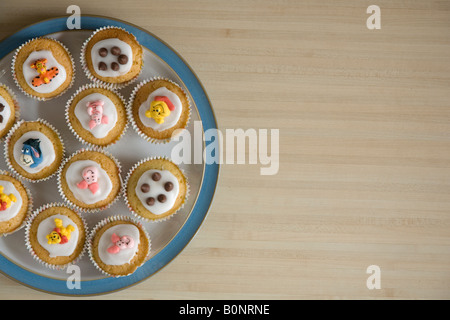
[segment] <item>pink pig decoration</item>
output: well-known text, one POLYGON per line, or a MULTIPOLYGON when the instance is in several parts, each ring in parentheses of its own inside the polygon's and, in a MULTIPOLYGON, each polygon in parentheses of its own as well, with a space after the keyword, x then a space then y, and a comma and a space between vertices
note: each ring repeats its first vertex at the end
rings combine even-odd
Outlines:
POLYGON ((98 183, 97 182, 99 173, 97 168, 93 166, 89 166, 89 167, 84 168, 82 172, 83 181, 79 182, 77 185, 78 188, 83 189, 89 188, 90 191, 94 194, 98 191, 99 187, 98 183))
POLYGON ((116 254, 120 252, 120 250, 123 250, 129 248, 133 248, 134 246, 134 239, 129 236, 125 236, 119 237, 114 232, 111 238, 111 242, 112 240, 113 245, 107 249, 108 252, 112 254, 116 254))
POLYGON ((101 124, 108 124, 109 120, 107 116, 103 114, 103 109, 104 101, 100 100, 95 100, 97 101, 92 101, 87 103, 87 113, 90 115, 89 128, 92 129, 97 126, 101 124))

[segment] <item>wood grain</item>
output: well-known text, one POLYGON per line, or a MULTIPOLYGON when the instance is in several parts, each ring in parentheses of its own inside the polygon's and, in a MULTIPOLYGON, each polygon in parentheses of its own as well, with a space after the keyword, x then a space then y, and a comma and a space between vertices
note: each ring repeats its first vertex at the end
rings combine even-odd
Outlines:
MULTIPOLYGON (((212 208, 202 228, 183 252, 170 264, 151 278, 127 290, 100 297, 115 299, 450 299, 450 41, 450 1, 314 1, 279 0, 177 1, 94 1, 77 0, 83 13, 110 16, 134 23, 156 34, 180 53, 196 72, 208 92, 221 128, 280 129, 280 165, 278 175, 260 176, 260 165, 222 165, 220 182, 212 208), (367 6, 377 4, 381 9, 381 30, 367 30, 367 6), (381 267, 381 290, 368 290, 366 268, 374 264, 381 267)), ((30 0, 14 0, 0 3, 0 39, 31 23, 50 17, 64 15, 69 1, 47 0, 45 6, 30 0)), ((49 295, 31 290, 0 275, 0 298, 48 299, 49 295)))

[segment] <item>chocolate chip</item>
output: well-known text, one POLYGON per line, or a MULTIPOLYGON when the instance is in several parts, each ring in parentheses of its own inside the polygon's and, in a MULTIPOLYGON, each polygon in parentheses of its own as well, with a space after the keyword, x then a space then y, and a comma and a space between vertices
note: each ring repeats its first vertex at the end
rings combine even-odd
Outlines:
POLYGON ((165 195, 163 194, 159 194, 157 198, 159 202, 163 203, 166 202, 167 199, 165 195))
POLYGON ((4 116, 0 115, 0 123, 3 123, 3 117, 4 116))
POLYGON ((99 55, 102 57, 106 57, 108 54, 108 50, 105 48, 103 47, 99 49, 99 55))
POLYGON ((157 181, 159 181, 161 178, 161 174, 157 172, 154 172, 152 175, 152 180, 157 181))
POLYGON ((142 183, 141 190, 142 192, 146 193, 150 191, 150 185, 146 183, 144 183, 143 185, 142 183))
POLYGON ((112 64, 111 62, 111 69, 115 71, 118 71, 120 68, 119 64, 117 62, 113 62, 112 64))
POLYGON ((119 47, 115 46, 110 49, 112 50, 110 50, 113 55, 117 56, 121 54, 121 49, 119 47))
POLYGON ((169 192, 169 191, 173 190, 174 186, 172 182, 166 182, 164 185, 164 189, 169 192))
POLYGON ((1 102, 0 104, 0 111, 1 113, 4 109, 5 107, 1 102))
POLYGON ((128 61, 128 57, 126 55, 122 54, 118 57, 118 62, 123 65, 125 65, 128 61))
POLYGON ((154 205, 155 201, 156 200, 152 197, 150 197, 146 199, 146 204, 150 206, 154 205))
POLYGON ((108 68, 106 64, 107 63, 101 62, 100 62, 98 66, 99 70, 106 71, 108 68))

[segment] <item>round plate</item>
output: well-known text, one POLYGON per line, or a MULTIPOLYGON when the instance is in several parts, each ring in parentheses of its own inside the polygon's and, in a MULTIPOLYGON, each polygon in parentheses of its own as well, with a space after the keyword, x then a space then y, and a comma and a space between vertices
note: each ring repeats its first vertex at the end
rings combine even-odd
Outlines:
MULTIPOLYGON (((81 30, 67 30, 67 17, 60 17, 47 20, 26 27, 0 42, 0 82, 10 87, 16 95, 21 107, 21 118, 27 120, 44 118, 58 129, 65 143, 67 156, 84 146, 75 139, 64 120, 64 107, 71 95, 81 86, 90 82, 83 72, 79 61, 82 43, 88 38, 92 31, 105 26, 118 26, 133 34, 144 48, 144 69, 136 82, 119 91, 127 100, 135 85, 142 80, 157 76, 168 78, 176 82, 188 93, 192 107, 191 119, 187 128, 191 135, 192 142, 196 139, 200 139, 202 148, 206 147, 202 134, 209 129, 217 129, 217 124, 211 104, 203 87, 196 75, 184 60, 168 45, 151 33, 129 23, 106 17, 83 15, 81 19, 81 30), (42 102, 27 97, 16 87, 11 74, 11 60, 16 48, 28 40, 40 36, 47 36, 59 40, 65 44, 74 57, 76 70, 75 82, 71 89, 58 98, 42 102)), ((207 153, 205 162, 179 165, 185 173, 190 185, 190 195, 183 209, 172 218, 165 221, 153 223, 142 223, 149 233, 152 243, 152 251, 150 259, 131 276, 117 278, 105 277, 92 265, 86 252, 78 264, 81 272, 81 280, 79 289, 69 285, 73 271, 49 270, 33 259, 25 247, 24 229, 0 239, 0 272, 25 285, 44 292, 65 295, 92 295, 108 293, 129 287, 146 279, 164 267, 181 252, 196 233, 206 216, 211 204, 217 184, 219 172, 219 164, 209 164, 207 153)), ((175 141, 165 144, 152 144, 139 137, 130 125, 125 135, 117 144, 105 149, 121 161, 123 179, 129 169, 141 159, 151 156, 171 156, 172 148, 179 142, 175 141)), ((32 193, 35 208, 50 202, 62 202, 61 196, 56 195, 55 177, 41 183, 27 184, 32 193)), ((92 214, 83 214, 90 228, 107 216, 122 214, 130 214, 123 201, 118 201, 110 209, 92 214)), ((0 159, 0 169, 6 169, 5 160, 0 159)), ((213 147, 218 153, 218 142, 212 141, 213 147)))

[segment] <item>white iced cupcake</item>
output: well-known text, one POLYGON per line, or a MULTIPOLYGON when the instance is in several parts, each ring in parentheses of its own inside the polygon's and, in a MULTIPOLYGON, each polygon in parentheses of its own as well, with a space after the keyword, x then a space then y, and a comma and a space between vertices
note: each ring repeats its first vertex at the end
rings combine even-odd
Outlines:
POLYGON ((121 28, 108 26, 96 30, 86 41, 82 46, 81 57, 81 61, 82 67, 87 77, 94 82, 103 84, 114 89, 120 89, 136 80, 143 68, 143 50, 135 36, 121 28))
POLYGON ((12 73, 17 86, 28 96, 40 100, 48 100, 59 96, 65 92, 72 86, 75 76, 75 66, 72 56, 69 51, 61 42, 51 38, 35 38, 28 41, 17 49, 13 58, 12 67, 12 73))
POLYGON ((7 164, 11 171, 30 182, 37 182, 46 180, 53 176, 58 170, 64 156, 65 149, 63 141, 58 131, 50 124, 46 120, 39 119, 35 121, 20 121, 13 126, 5 140, 5 159, 7 164))
POLYGON ((7 171, 0 170, 0 237, 13 233, 21 229, 25 224, 27 217, 31 214, 33 206, 33 200, 29 189, 20 181, 15 178, 7 171))
POLYGON ((125 134, 128 124, 125 100, 120 94, 109 89, 101 85, 90 84, 80 87, 67 103, 66 108, 66 120, 70 129, 78 140, 92 147, 106 147, 116 143, 125 134))
POLYGON ((96 268, 106 275, 114 277, 128 276, 133 273, 149 259, 151 244, 150 239, 142 224, 126 216, 113 216, 100 221, 93 229, 89 238, 89 255, 92 262, 96 268))
POLYGON ((98 148, 82 149, 73 154, 65 160, 58 173, 58 187, 61 197, 71 206, 82 212, 95 212, 107 209, 119 198, 122 185, 121 170, 121 166, 117 159, 110 154, 98 148))
POLYGON ((84 254, 87 247, 87 226, 85 221, 77 212, 61 203, 51 203, 43 206, 35 210, 27 222, 25 233, 26 239, 26 245, 31 255, 42 264, 52 269, 64 269, 70 264, 76 264, 84 254))
POLYGON ((2 138, 7 134, 14 124, 19 118, 20 114, 19 106, 16 97, 11 89, 5 85, 0 84, 0 138, 2 138))

